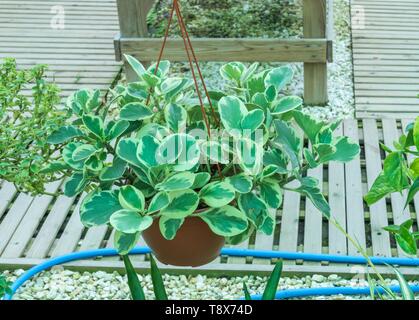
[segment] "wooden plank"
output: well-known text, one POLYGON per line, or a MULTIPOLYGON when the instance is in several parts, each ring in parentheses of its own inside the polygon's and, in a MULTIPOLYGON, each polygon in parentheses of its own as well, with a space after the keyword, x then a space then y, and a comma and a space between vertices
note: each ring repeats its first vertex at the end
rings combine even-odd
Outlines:
MULTIPOLYGON (((2 254, 3 257, 12 258, 18 258, 23 254, 26 247, 33 236, 42 218, 46 212, 54 197, 49 195, 44 195, 35 197, 21 222, 16 229, 7 246, 4 250, 2 254)), ((46 186, 46 192, 53 193, 57 192, 61 184, 61 180, 57 182, 54 182, 46 186)))
POLYGON ((13 184, 9 182, 3 181, 2 188, 1 186, 0 193, 0 200, 1 198, 0 205, 0 218, 2 217, 11 203, 15 196, 17 191, 13 184))
MULTIPOLYGON (((154 0, 117 0, 117 4, 120 30, 120 36, 123 38, 142 38, 147 37, 148 33, 147 20, 147 13, 151 10, 154 0)), ((128 62, 124 61, 125 70, 127 81, 130 82, 134 81, 137 77, 135 73, 128 62)), ((129 53, 124 51, 121 43, 114 41, 115 55, 118 60, 122 59, 123 54, 129 53)), ((155 54, 150 60, 154 60, 159 54, 155 54)), ((140 62, 144 61, 141 56, 140 62)))
MULTIPOLYGON (((274 61, 297 62, 327 62, 327 41, 324 39, 297 39, 293 40, 271 39, 219 38, 221 39, 199 38, 191 39, 198 60, 203 61, 265 61, 270 62, 274 61)), ((133 38, 120 38, 120 44, 121 52, 132 55, 143 61, 151 61, 155 60, 161 47, 161 39, 133 38)), ((186 61, 187 57, 185 51, 182 39, 168 39, 163 58, 173 61, 186 61)))
MULTIPOLYGON (((308 63, 311 61, 305 61, 304 68, 304 99, 306 104, 313 105, 319 105, 326 104, 328 100, 327 89, 327 63, 319 61, 315 63, 308 63)), ((326 38, 326 0, 303 0, 303 26, 304 38, 326 38)))
POLYGON ((2 221, 0 225, 0 255, 9 242, 16 229, 22 220, 28 209, 33 201, 33 197, 26 194, 20 193, 16 199, 6 215, 2 221))
MULTIPOLYGON (((322 253, 322 214, 313 204, 307 197, 306 200, 305 206, 304 225, 304 252, 309 253, 322 253)), ((320 187, 322 190, 323 174, 323 166, 316 167, 318 168, 308 170, 307 175, 311 177, 316 178, 320 183, 320 187)))
MULTIPOLYGON (((347 230, 347 223, 345 193, 345 169, 343 163, 335 162, 330 162, 329 165, 329 202, 331 210, 331 215, 339 224, 344 230, 347 230)), ((347 240, 345 235, 332 224, 329 222, 329 254, 337 254, 346 255, 348 251, 347 246, 347 240)), ((342 126, 339 126, 334 133, 335 137, 344 135, 342 126)))
POLYGON ((56 247, 52 250, 51 255, 53 257, 58 256, 69 253, 75 251, 85 228, 80 221, 79 210, 85 194, 83 194, 79 200, 61 236, 57 242, 56 247))
POLYGON ((64 196, 58 197, 51 210, 49 214, 34 240, 25 256, 29 258, 45 258, 53 244, 58 234, 60 229, 64 222, 76 198, 71 198, 64 196))
MULTIPOLYGON (((366 240, 365 233, 366 235, 365 223, 363 199, 362 180, 361 165, 360 156, 357 156, 355 159, 345 164, 345 186, 346 208, 346 215, 347 231, 349 235, 358 241, 362 248, 366 249, 366 240)), ((359 144, 358 124, 358 120, 345 120, 344 125, 344 135, 349 137, 353 141, 359 144)), ((361 255, 361 253, 355 248, 353 244, 348 241, 348 255, 361 255)))
MULTIPOLYGON (((370 217, 371 233, 373 254, 376 256, 391 256, 390 239, 388 232, 387 232, 382 229, 388 225, 387 210, 385 200, 382 199, 369 207, 370 211, 370 217)), ((371 188, 375 180, 381 172, 382 168, 377 125, 376 121, 371 119, 364 119, 363 123, 365 156, 367 164, 366 168, 367 174, 368 191, 371 188)))
POLYGON ((103 247, 103 241, 108 230, 108 226, 106 225, 102 225, 104 226, 92 227, 94 228, 89 228, 84 238, 81 243, 79 250, 80 251, 97 249, 103 247))
POLYGON ((357 111, 356 113, 356 117, 362 119, 384 119, 388 118, 392 119, 396 118, 397 119, 408 119, 416 116, 419 113, 411 112, 398 113, 396 112, 390 112, 370 111, 357 111))

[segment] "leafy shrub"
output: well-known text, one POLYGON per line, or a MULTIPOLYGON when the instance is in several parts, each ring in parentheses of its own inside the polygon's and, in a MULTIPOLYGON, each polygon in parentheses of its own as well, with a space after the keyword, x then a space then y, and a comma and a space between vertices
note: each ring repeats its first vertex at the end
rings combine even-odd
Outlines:
MULTIPOLYGON (((387 152, 382 171, 365 197, 365 201, 369 206, 392 193, 408 190, 408 193, 405 205, 406 208, 414 198, 419 189, 419 116, 415 122, 410 124, 406 129, 406 132, 400 137, 399 141, 395 141, 393 148, 383 145, 382 148, 387 152), (408 156, 415 157, 410 163, 407 158, 408 156)), ((417 255, 417 242, 419 239, 419 232, 415 232, 411 231, 413 223, 411 219, 398 226, 394 225, 384 228, 394 235, 397 242, 402 249, 407 253, 413 255, 417 255)))
POLYGON ((333 132, 339 124, 317 121, 301 111, 302 101, 299 97, 282 95, 282 91, 293 75, 290 67, 281 67, 256 73, 257 63, 248 67, 238 62, 226 64, 220 70, 221 75, 231 83, 226 92, 211 92, 211 102, 218 107, 214 115, 207 104, 203 114, 194 92, 192 79, 169 76, 170 62, 163 61, 156 72, 155 64, 146 70, 136 59, 126 56, 129 62, 138 75, 138 82, 116 87, 113 91, 114 108, 110 110, 111 104, 104 106, 99 102, 100 91, 80 90, 69 97, 65 107, 72 113, 72 119, 51 134, 47 141, 62 154, 42 169, 53 177, 69 176, 63 190, 67 196, 76 196, 84 191, 89 192, 80 209, 81 220, 86 227, 109 224, 116 229, 115 246, 123 256, 136 244, 141 233, 158 218, 162 235, 167 239, 173 239, 187 217, 195 215, 203 219, 215 233, 226 238, 230 243, 235 244, 245 240, 256 230, 272 235, 276 223, 274 211, 281 206, 283 189, 305 194, 326 217, 330 216, 330 209, 318 186, 318 180, 306 176, 306 170, 331 161, 349 161, 359 153, 359 146, 349 141, 348 137, 334 137, 333 132), (310 139, 310 147, 304 148, 302 139, 293 128, 292 119, 310 139), (209 139, 206 132, 217 128, 221 130, 209 139), (288 185, 294 179, 299 182, 294 188, 288 185), (210 128, 205 125, 208 117, 210 128))
POLYGON ((47 83, 44 78, 46 67, 42 65, 37 66, 29 70, 17 71, 15 59, 5 59, 4 63, 0 65, 0 178, 13 182, 22 190, 35 193, 44 192, 44 184, 57 178, 42 172, 42 168, 55 157, 59 148, 46 143, 47 137, 54 131, 62 125, 67 117, 66 112, 60 111, 57 107, 59 100, 58 89, 55 85, 47 83), (30 95, 24 93, 32 91, 30 95))
POLYGON ((0 273, 0 300, 5 294, 9 294, 13 293, 11 291, 12 282, 8 281, 4 275, 0 273))
MULTIPOLYGON (((301 30, 302 20, 302 12, 300 6, 296 5, 296 1, 291 0, 281 1, 272 0, 268 1, 219 0, 204 1, 204 0, 181 1, 182 11, 191 35, 198 37, 256 37, 260 36, 269 37, 277 37, 291 32, 292 37, 299 34, 294 30, 301 30)), ((151 29, 156 36, 162 36, 164 32, 168 13, 170 11, 171 1, 162 0, 157 2, 156 7, 150 14, 148 21, 151 29)))

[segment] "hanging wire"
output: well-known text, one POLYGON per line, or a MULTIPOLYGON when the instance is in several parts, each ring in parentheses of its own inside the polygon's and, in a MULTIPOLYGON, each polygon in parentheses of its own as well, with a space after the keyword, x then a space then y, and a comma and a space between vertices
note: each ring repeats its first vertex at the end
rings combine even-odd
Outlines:
MULTIPOLYGON (((214 119, 218 127, 220 127, 220 121, 216 114, 205 83, 200 67, 187 30, 186 25, 183 19, 178 1, 177 0, 173 0, 173 4, 170 12, 168 24, 165 33, 162 45, 159 54, 154 73, 156 75, 166 46, 168 37, 174 14, 176 12, 181 33, 184 45, 191 71, 199 101, 202 115, 207 129, 207 133, 209 138, 211 137, 211 129, 209 120, 205 110, 205 106, 199 87, 198 80, 195 73, 194 62, 207 99, 214 119)), ((224 178, 219 163, 216 163, 218 173, 221 178, 224 178)), ((146 104, 149 104, 151 96, 151 91, 149 93, 146 104)))

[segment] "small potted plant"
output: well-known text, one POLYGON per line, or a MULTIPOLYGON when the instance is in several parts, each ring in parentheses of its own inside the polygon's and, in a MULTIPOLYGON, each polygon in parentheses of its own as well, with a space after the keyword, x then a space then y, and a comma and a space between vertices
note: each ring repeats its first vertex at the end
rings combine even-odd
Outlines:
POLYGON ((272 235, 276 222, 275 212, 281 206, 283 190, 291 190, 306 195, 324 215, 330 216, 330 209, 318 186, 318 181, 305 175, 306 170, 331 161, 351 161, 359 152, 359 146, 349 141, 348 137, 336 137, 332 134, 339 123, 320 122, 301 111, 302 98, 284 95, 284 89, 293 76, 292 68, 286 66, 259 71, 257 63, 248 67, 238 62, 228 63, 221 68, 220 73, 230 84, 225 92, 210 92, 211 103, 200 104, 193 89, 193 80, 186 78, 169 76, 170 62, 164 61, 147 69, 131 56, 125 57, 138 75, 138 81, 127 85, 118 85, 112 91, 112 101, 102 105, 99 91, 79 90, 70 97, 65 105, 72 115, 71 119, 47 137, 51 147, 61 151, 54 161, 47 161, 41 172, 50 178, 67 176, 63 192, 70 197, 86 193, 80 212, 81 221, 87 228, 108 224, 115 229, 115 246, 121 255, 127 255, 142 236, 160 261, 169 264, 188 266, 198 266, 209 262, 217 256, 224 243, 239 244, 257 231, 272 235), (305 148, 302 137, 295 132, 295 124, 308 136, 309 147, 305 148), (298 180, 299 185, 291 187, 288 183, 298 180))

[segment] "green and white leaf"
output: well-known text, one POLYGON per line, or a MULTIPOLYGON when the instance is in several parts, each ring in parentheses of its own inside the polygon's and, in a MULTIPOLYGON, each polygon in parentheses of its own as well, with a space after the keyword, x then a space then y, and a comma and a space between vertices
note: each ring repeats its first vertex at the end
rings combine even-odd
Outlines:
POLYGON ((179 105, 172 103, 170 103, 165 107, 164 112, 165 120, 172 132, 177 133, 184 131, 186 128, 187 117, 187 113, 185 109, 179 105))
POLYGON ((118 194, 114 191, 104 191, 96 193, 92 193, 87 196, 83 202, 80 209, 80 214, 82 223, 87 227, 91 227, 101 225, 108 223, 110 218, 113 213, 117 211, 122 209, 118 199, 118 194))
POLYGON ((303 105, 303 101, 300 97, 296 96, 286 96, 279 99, 279 101, 274 104, 272 111, 272 115, 277 115, 285 113, 295 109, 303 105))
POLYGON ((126 162, 140 168, 144 165, 143 164, 140 160, 137 154, 138 147, 140 143, 138 139, 130 138, 125 138, 121 140, 120 140, 118 144, 116 149, 116 153, 118 156, 120 158, 126 162))
POLYGON ((266 87, 273 86, 274 86, 277 91, 278 92, 284 89, 287 84, 292 80, 294 74, 292 69, 288 66, 283 66, 276 68, 267 73, 266 77, 264 81, 266 87))
POLYGON ((195 174, 195 178, 194 183, 191 187, 191 189, 199 189, 203 187, 210 181, 211 177, 211 176, 209 173, 205 172, 200 172, 195 174))
POLYGON ((82 192, 88 181, 85 178, 83 173, 81 173, 75 172, 66 182, 64 186, 64 194, 68 197, 73 197, 82 192))
POLYGON ((274 180, 268 179, 266 179, 261 182, 260 187, 260 195, 261 197, 267 205, 271 208, 277 209, 281 206, 282 202, 282 191, 278 183, 274 180))
POLYGON ((138 212, 126 209, 122 209, 112 214, 110 218, 110 224, 117 230, 124 233, 129 234, 134 234, 138 232, 141 232, 145 230, 150 227, 153 222, 153 218, 149 216, 141 216, 138 212))
POLYGON ((166 216, 162 216, 159 220, 159 225, 161 233, 165 239, 169 240, 173 240, 175 237, 177 232, 183 224, 184 222, 184 218, 176 219, 170 218, 166 216))
POLYGON ((82 144, 75 149, 72 155, 72 157, 73 161, 77 162, 82 161, 87 159, 98 151, 94 146, 87 144, 82 144))
POLYGON ((121 256, 122 255, 126 255, 136 246, 139 241, 141 233, 139 232, 129 234, 121 232, 117 230, 115 231, 114 240, 114 244, 115 248, 121 256))
POLYGON ((226 182, 220 181, 222 182, 214 182, 209 184, 202 188, 199 194, 201 200, 205 202, 208 206, 216 208, 225 206, 235 199, 235 190, 232 185, 226 182))
POLYGON ((101 181, 113 181, 118 179, 122 177, 125 172, 127 165, 127 163, 123 160, 117 157, 115 157, 111 166, 107 167, 104 168, 101 172, 99 177, 101 181))
POLYGON ((169 218, 179 219, 184 218, 190 215, 197 209, 199 202, 199 198, 197 193, 192 190, 185 190, 181 191, 169 192, 169 197, 170 201, 168 205, 160 211, 161 215, 165 216, 169 218))
POLYGON ((47 138, 47 142, 51 144, 61 144, 66 142, 74 138, 78 137, 83 136, 83 132, 79 129, 77 127, 73 126, 69 125, 71 126, 64 126, 55 131, 47 138))
POLYGON ((236 192, 241 193, 247 193, 251 191, 253 187, 253 183, 251 177, 248 176, 244 174, 239 174, 226 178, 226 180, 225 181, 231 185, 235 190, 236 192))
POLYGON ((130 210, 139 212, 143 212, 145 208, 145 198, 143 194, 140 190, 135 187, 131 185, 127 185, 129 186, 124 186, 120 188, 119 192, 119 196, 118 198, 120 203, 123 208, 130 210))
POLYGON ((105 129, 103 121, 99 116, 91 115, 87 114, 82 117, 82 120, 87 129, 97 137, 97 138, 101 139, 105 137, 104 129, 105 131, 105 129))
POLYGON ((124 56, 127 61, 137 75, 141 78, 146 71, 146 70, 144 67, 138 60, 131 56, 125 54, 124 56))
POLYGON ((215 234, 226 237, 232 237, 239 234, 243 232, 247 229, 248 225, 248 221, 244 213, 237 209, 231 206, 225 206, 220 208, 213 208, 198 215, 202 219, 207 223, 210 228, 215 234))
POLYGON ((268 209, 266 203, 252 192, 250 192, 245 194, 241 194, 238 199, 238 205, 240 209, 254 225, 258 228, 260 228, 264 220, 267 213, 266 212, 268 209))
POLYGON ((149 205, 147 212, 147 214, 151 214, 159 211, 164 208, 169 204, 170 200, 168 195, 166 192, 162 191, 162 192, 157 193, 152 199, 149 205))
POLYGON ((154 114, 152 110, 148 107, 141 103, 137 102, 133 102, 126 105, 120 110, 120 119, 130 121, 134 121, 147 119, 151 118, 154 114))
POLYGON ((242 129, 241 125, 244 118, 248 113, 245 105, 241 100, 234 96, 228 96, 220 99, 218 104, 218 108, 220 115, 220 117, 224 127, 230 134, 235 135, 241 134, 242 129))
POLYGON ((194 183, 195 179, 195 174, 190 172, 185 171, 187 172, 180 172, 166 178, 163 182, 158 184, 155 186, 157 190, 166 191, 178 191, 187 189, 191 188, 194 183))
POLYGON ((263 123, 265 119, 265 117, 264 112, 260 109, 254 109, 248 113, 244 116, 241 122, 241 126, 242 130, 248 130, 252 132, 259 128, 263 123))

